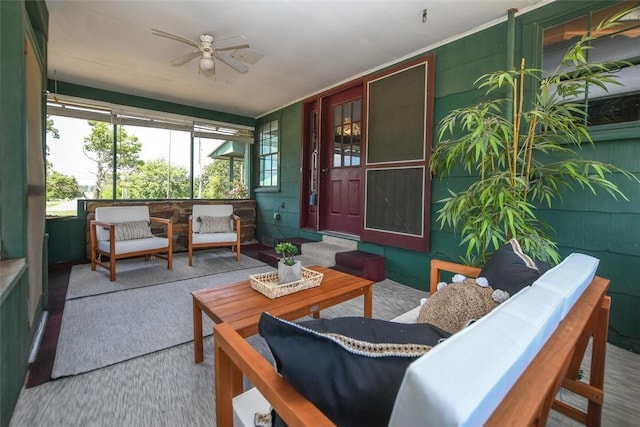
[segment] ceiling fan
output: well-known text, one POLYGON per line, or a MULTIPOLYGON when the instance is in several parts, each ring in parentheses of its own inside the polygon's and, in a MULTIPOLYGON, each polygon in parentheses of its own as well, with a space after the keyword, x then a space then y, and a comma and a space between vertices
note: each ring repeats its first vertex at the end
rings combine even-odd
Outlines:
POLYGON ((199 67, 202 71, 213 71, 215 74, 215 61, 216 59, 224 63, 240 73, 247 73, 249 68, 241 59, 251 58, 253 63, 257 62, 256 55, 258 55, 258 61, 263 55, 253 52, 249 55, 238 53, 237 51, 249 48, 248 40, 243 36, 235 36, 219 39, 215 39, 213 35, 205 34, 199 35, 199 41, 192 40, 187 38, 164 31, 156 29, 151 29, 153 35, 164 37, 192 46, 194 49, 190 52, 171 61, 172 66, 180 66, 200 56, 199 67), (225 52, 235 51, 231 54, 225 52))

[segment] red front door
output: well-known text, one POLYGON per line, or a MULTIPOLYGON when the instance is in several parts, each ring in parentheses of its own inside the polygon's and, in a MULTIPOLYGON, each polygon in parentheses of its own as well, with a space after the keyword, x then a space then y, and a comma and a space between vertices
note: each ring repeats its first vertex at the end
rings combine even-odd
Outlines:
POLYGON ((359 235, 362 227, 361 149, 362 145, 361 125, 362 113, 362 86, 358 86, 330 96, 323 100, 322 123, 322 148, 320 182, 321 186, 320 201, 320 207, 323 214, 320 219, 320 227, 326 230, 359 235))

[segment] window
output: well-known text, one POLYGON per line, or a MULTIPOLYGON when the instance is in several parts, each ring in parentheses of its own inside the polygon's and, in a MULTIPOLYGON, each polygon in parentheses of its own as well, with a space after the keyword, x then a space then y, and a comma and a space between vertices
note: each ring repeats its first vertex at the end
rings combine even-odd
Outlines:
POLYGON ((262 124, 258 128, 258 187, 277 187, 278 183, 278 169, 279 157, 278 146, 279 140, 278 122, 277 120, 262 124))
POLYGON ((113 154, 113 125, 107 122, 102 121, 60 116, 47 116, 47 143, 46 178, 47 216, 75 216, 77 211, 77 199, 90 198, 101 198, 105 180, 112 175, 111 161, 113 154))
POLYGON ((336 105, 333 112, 334 116, 333 165, 334 168, 339 167, 360 166, 361 148, 361 99, 336 105))
MULTIPOLYGON (((117 150, 117 173, 116 186, 118 193, 116 199, 187 199, 191 197, 190 178, 190 155, 191 133, 182 131, 135 126, 117 126, 116 134, 117 150)), ((102 198, 111 199, 112 194, 106 194, 102 198)))
POLYGON ((187 117, 167 115, 159 117, 156 112, 139 110, 124 111, 122 107, 96 106, 76 100, 60 101, 56 99, 48 101, 47 132, 47 216, 66 216, 77 215, 77 199, 133 200, 206 198, 211 199, 248 198, 247 177, 248 147, 253 141, 253 128, 224 124, 195 122, 187 117))
POLYGON ((637 7, 622 17, 616 27, 597 32, 596 27, 602 20, 622 11, 632 8, 638 2, 625 2, 602 11, 578 18, 553 28, 545 29, 543 67, 546 72, 553 72, 558 66, 566 49, 587 33, 596 38, 591 44, 592 49, 587 51, 590 63, 624 61, 615 74, 620 85, 609 84, 606 90, 594 86, 586 87, 584 98, 588 125, 596 125, 627 122, 640 120, 640 79, 636 76, 640 76, 640 7, 637 7))

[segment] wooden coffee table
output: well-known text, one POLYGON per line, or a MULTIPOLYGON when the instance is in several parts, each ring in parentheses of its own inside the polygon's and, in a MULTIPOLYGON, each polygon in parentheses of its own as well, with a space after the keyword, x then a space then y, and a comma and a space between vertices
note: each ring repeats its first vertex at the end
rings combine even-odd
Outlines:
POLYGON ((289 320, 294 320, 310 314, 318 315, 319 311, 362 295, 364 296, 364 316, 372 317, 373 281, 320 266, 311 266, 310 269, 324 274, 321 285, 316 287, 283 296, 275 299, 271 299, 252 289, 249 280, 205 290, 192 291, 193 301, 193 318, 195 363, 203 362, 203 331, 202 316, 203 312, 216 323, 228 323, 244 338, 258 333, 258 323, 261 313, 268 312, 274 316, 289 320))

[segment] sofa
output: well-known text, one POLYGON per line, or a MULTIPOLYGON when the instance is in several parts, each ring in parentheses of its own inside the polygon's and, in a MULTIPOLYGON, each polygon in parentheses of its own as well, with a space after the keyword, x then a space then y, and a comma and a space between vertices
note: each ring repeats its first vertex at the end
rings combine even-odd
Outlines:
MULTIPOLYGON (((512 296, 488 314, 453 335, 411 363, 407 368, 396 396, 389 422, 390 426, 544 425, 552 408, 586 425, 600 425, 603 397, 604 370, 610 300, 606 293, 610 281, 595 275, 599 260, 587 255, 574 253, 512 296), (587 399, 588 403, 586 412, 556 399, 560 387, 569 390, 587 399), (590 339, 592 343, 589 383, 579 380, 579 369, 590 339)), ((279 375, 273 367, 228 325, 218 324, 214 331, 217 423, 218 427, 254 425, 254 415, 272 407, 289 426, 335 425, 330 419, 279 375), (253 384, 254 388, 243 391, 243 375, 253 384)), ((459 273, 469 277, 477 277, 481 269, 434 259, 431 264, 430 294, 435 294, 443 272, 459 273)), ((420 306, 398 317, 393 321, 409 323, 417 321, 420 306)))

